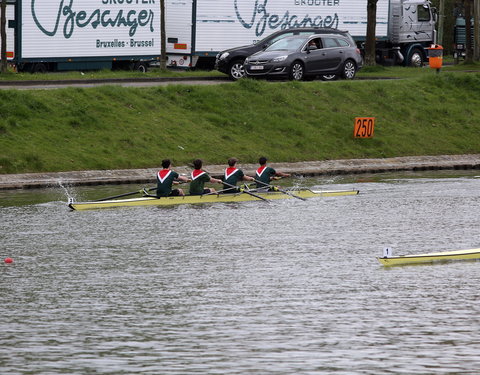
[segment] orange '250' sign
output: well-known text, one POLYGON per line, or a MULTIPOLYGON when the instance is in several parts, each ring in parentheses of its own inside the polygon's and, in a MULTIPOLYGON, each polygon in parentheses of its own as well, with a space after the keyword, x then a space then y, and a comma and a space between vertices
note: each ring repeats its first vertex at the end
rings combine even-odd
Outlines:
POLYGON ((357 117, 356 119, 355 117, 354 130, 354 138, 372 138, 374 133, 375 119, 374 117, 357 117))

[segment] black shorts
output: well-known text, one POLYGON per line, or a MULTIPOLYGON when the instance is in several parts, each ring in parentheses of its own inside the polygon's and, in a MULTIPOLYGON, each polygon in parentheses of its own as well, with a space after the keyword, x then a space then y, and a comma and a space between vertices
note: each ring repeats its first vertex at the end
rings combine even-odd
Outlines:
POLYGON ((203 195, 208 194, 212 192, 211 189, 207 188, 205 188, 202 193, 199 194, 199 193, 194 194, 190 193, 190 195, 203 195))
POLYGON ((224 191, 222 191, 222 194, 235 194, 240 193, 240 188, 237 187, 235 188, 226 187, 224 191))
POLYGON ((170 194, 169 196, 180 196, 180 192, 179 189, 173 189, 170 194))

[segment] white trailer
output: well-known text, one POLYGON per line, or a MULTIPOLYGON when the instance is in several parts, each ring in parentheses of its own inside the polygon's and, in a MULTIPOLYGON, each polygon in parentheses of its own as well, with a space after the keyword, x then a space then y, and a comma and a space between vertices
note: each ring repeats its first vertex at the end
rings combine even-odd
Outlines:
POLYGON ((159 59, 161 49, 160 26, 160 8, 157 0, 17 0, 14 5, 15 11, 14 20, 10 22, 9 32, 7 36, 9 45, 14 41, 14 56, 12 60, 19 71, 39 72, 49 70, 81 70, 111 68, 129 68, 145 70, 150 62, 159 59), (13 26, 14 38, 11 32, 13 26))
MULTIPOLYGON (((182 67, 196 67, 212 66, 216 53, 230 48, 254 43, 272 33, 281 29, 297 27, 329 27, 349 31, 360 47, 364 44, 366 36, 367 16, 367 0, 176 0, 166 0, 166 26, 168 65, 182 67)), ((377 56, 380 62, 389 62, 393 64, 419 65, 427 57, 424 48, 435 42, 435 11, 429 0, 378 0, 376 33, 377 41, 377 56)))

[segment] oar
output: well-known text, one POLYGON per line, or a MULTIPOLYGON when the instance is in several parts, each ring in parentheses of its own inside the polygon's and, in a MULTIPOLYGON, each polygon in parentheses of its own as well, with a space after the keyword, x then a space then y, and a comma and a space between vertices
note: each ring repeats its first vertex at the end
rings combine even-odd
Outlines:
POLYGON ((254 181, 265 186, 266 187, 271 187, 275 189, 273 190, 279 191, 285 194, 295 198, 300 199, 304 201, 306 200, 306 199, 299 196, 291 193, 285 190, 279 188, 272 185, 267 184, 261 181, 255 179, 254 181))
POLYGON ((215 195, 217 195, 226 191, 232 190, 229 188, 227 189, 223 189, 218 191, 212 192, 206 194, 202 194, 202 196, 213 195, 217 194, 215 195))
MULTIPOLYGON (((241 190, 241 192, 248 194, 256 198, 260 199, 264 201, 269 202, 269 200, 256 194, 250 192, 246 190, 241 190)), ((229 184, 224 181, 222 181, 223 184, 228 186, 236 190, 237 188, 237 186, 229 184)))
MULTIPOLYGON (((269 200, 253 193, 243 190, 242 191, 242 192, 248 194, 264 201, 269 202, 269 200)), ((226 181, 222 181, 223 184, 228 186, 236 190, 238 187, 225 182, 226 181)), ((193 168, 195 167, 191 164, 188 164, 189 167, 193 168)), ((212 174, 210 173, 204 169, 203 169, 204 171, 210 175, 212 174)), ((225 189, 221 192, 226 191, 231 189, 225 189)))
MULTIPOLYGON (((128 196, 138 194, 144 194, 144 191, 145 189, 140 189, 142 190, 139 190, 131 192, 118 195, 104 198, 96 200, 94 201, 96 202, 114 199, 128 196)), ((157 189, 157 187, 147 188, 146 190, 148 191, 152 191, 157 189)))

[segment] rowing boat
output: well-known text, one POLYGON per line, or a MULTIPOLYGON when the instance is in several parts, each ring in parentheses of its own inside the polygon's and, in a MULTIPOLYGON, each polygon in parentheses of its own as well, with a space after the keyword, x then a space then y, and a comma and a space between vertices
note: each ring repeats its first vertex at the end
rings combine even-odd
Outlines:
MULTIPOLYGON (((145 197, 125 199, 116 199, 100 201, 74 202, 69 202, 69 207, 74 210, 83 210, 120 207, 151 206, 167 206, 185 204, 218 203, 231 203, 249 201, 259 201, 260 199, 254 196, 244 193, 236 194, 221 194, 203 195, 168 197, 157 198, 153 197, 145 197)), ((295 191, 289 191, 290 195, 279 192, 257 192, 254 194, 269 200, 288 199, 292 199, 294 195, 304 198, 323 197, 328 197, 356 195, 360 192, 357 190, 342 190, 318 191, 306 189, 295 191)))
POLYGON ((379 257, 377 258, 380 263, 385 266, 395 266, 415 264, 433 263, 466 260, 473 260, 480 259, 480 248, 475 249, 461 250, 443 252, 439 252, 411 255, 406 255, 391 257, 379 257))

